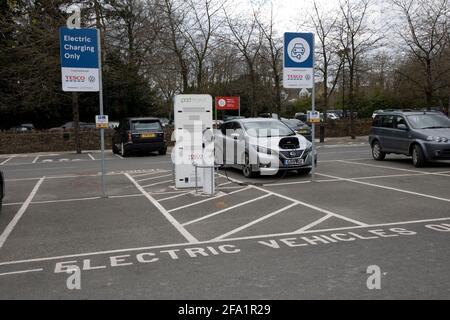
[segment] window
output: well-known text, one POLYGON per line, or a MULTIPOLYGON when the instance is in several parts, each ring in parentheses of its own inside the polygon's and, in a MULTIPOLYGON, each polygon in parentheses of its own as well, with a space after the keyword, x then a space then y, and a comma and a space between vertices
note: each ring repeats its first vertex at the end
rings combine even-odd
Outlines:
POLYGON ((444 116, 435 114, 422 114, 418 115, 412 115, 407 117, 411 125, 414 129, 431 129, 450 128, 450 120, 444 116))
POLYGON ((244 125, 247 132, 250 136, 257 137, 276 137, 291 136, 295 135, 294 131, 286 125, 280 121, 275 121, 277 120, 272 121, 268 120, 269 121, 264 121, 246 122, 244 125))
POLYGON ((394 128, 394 116, 382 116, 381 125, 384 128, 394 128))
POLYGON ((396 117, 395 118, 395 128, 398 128, 398 125, 402 124, 406 126, 407 126, 406 119, 405 121, 404 117, 398 116, 396 117))
POLYGON ((151 120, 133 120, 132 123, 132 130, 135 131, 148 131, 163 130, 159 121, 151 120))
POLYGON ((376 116, 375 117, 372 124, 373 127, 381 127, 382 119, 382 117, 378 115, 376 116))

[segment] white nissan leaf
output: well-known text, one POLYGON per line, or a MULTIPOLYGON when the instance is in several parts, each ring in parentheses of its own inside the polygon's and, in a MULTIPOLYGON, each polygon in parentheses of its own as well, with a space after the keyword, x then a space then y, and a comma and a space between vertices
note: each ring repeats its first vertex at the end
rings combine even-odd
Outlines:
POLYGON ((227 167, 234 167, 242 170, 245 177, 251 177, 257 174, 266 175, 276 175, 279 171, 290 170, 295 170, 302 175, 307 175, 311 172, 313 155, 312 154, 312 144, 304 137, 296 133, 281 121, 274 119, 249 118, 247 119, 239 119, 225 122, 215 134, 215 160, 217 164, 227 167))

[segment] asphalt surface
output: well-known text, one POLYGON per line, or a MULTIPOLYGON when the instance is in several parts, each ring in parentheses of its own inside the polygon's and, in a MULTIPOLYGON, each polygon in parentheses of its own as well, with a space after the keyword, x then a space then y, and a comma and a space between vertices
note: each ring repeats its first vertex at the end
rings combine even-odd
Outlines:
POLYGON ((102 197, 99 152, 87 152, 80 155, 64 153, 0 156, 0 168, 6 175, 6 196, 0 218, 0 299, 317 299, 450 299, 450 162, 439 162, 420 169, 412 166, 410 159, 394 155, 382 162, 372 161, 368 145, 325 146, 319 149, 319 165, 315 181, 292 173, 248 180, 237 170, 221 170, 217 177, 218 193, 213 199, 189 190, 174 189, 170 156, 136 156, 123 159, 106 152, 106 198, 102 197), (69 289, 74 273, 65 271, 74 266, 80 270, 80 289, 69 289), (369 266, 376 266, 380 272, 379 282, 373 282, 373 274, 367 272, 369 266), (368 284, 376 284, 377 289, 368 289, 368 284))

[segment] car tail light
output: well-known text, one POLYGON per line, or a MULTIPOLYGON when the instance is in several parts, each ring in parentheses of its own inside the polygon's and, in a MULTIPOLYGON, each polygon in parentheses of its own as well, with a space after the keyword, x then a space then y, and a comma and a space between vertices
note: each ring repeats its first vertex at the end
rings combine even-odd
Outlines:
POLYGON ((131 142, 132 142, 132 134, 130 133, 128 133, 128 141, 131 142))

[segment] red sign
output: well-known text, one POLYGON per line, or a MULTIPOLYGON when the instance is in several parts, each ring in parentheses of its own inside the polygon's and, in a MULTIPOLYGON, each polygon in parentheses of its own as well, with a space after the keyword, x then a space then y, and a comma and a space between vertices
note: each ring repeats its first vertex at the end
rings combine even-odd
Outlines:
POLYGON ((240 97, 217 97, 216 96, 215 101, 216 110, 239 110, 240 108, 240 97))

